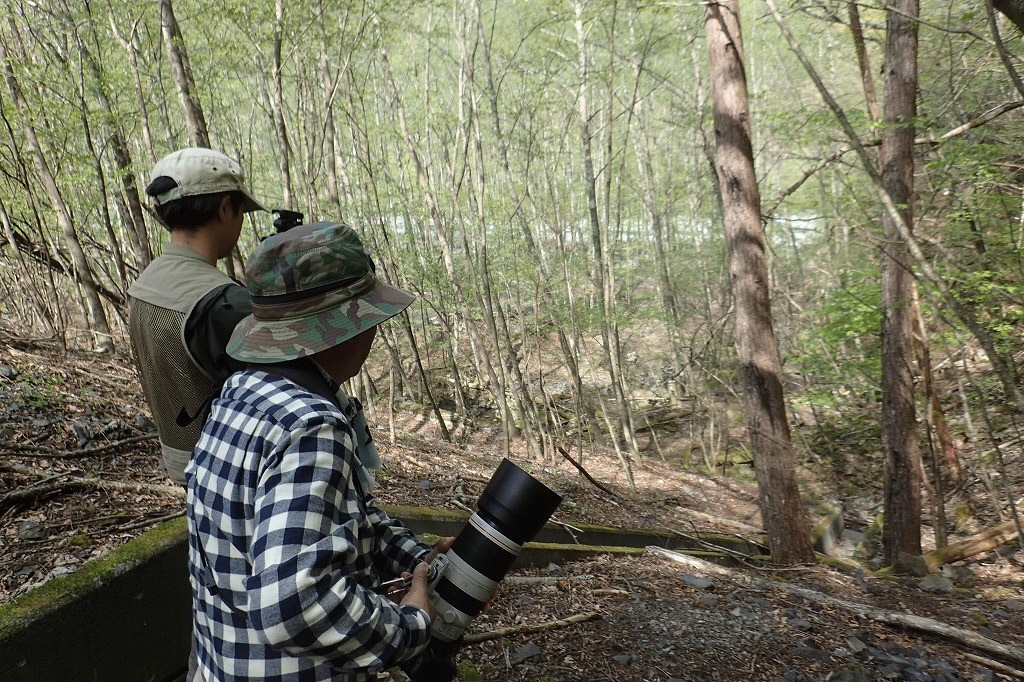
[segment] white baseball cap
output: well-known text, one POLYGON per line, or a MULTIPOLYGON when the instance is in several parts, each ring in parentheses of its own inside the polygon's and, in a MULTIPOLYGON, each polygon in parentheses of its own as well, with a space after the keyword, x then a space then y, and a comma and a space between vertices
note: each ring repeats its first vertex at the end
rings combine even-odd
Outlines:
POLYGON ((166 176, 174 180, 177 186, 152 198, 155 205, 159 206, 184 197, 231 191, 240 191, 246 199, 242 207, 243 212, 268 210, 253 197, 246 186, 243 173, 239 164, 221 152, 205 148, 186 148, 172 153, 161 159, 154 168, 151 175, 151 182, 157 178, 166 176))

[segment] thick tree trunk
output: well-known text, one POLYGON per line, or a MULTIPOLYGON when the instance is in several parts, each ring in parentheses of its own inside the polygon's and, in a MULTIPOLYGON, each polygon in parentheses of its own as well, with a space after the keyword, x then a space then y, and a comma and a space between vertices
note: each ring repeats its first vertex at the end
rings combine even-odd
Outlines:
MULTIPOLYGON (((883 532, 883 549, 886 562, 891 564, 901 552, 917 555, 921 553, 921 465, 914 393, 912 329, 914 306, 914 284, 911 255, 896 223, 887 211, 882 213, 882 423, 885 458, 885 520, 883 532)), ((913 228, 913 171, 914 119, 916 112, 918 0, 896 0, 889 5, 886 48, 884 122, 881 156, 883 187, 896 205, 908 230, 913 228)))
POLYGON ((721 189, 721 201, 730 256, 730 270, 736 313, 736 336, 745 390, 748 428, 751 439, 761 507, 773 559, 777 563, 806 563, 814 560, 795 475, 795 463, 781 380, 781 368, 770 311, 764 236, 760 219, 760 197, 753 165, 747 87, 737 0, 708 3, 705 9, 705 24, 709 55, 716 142, 716 171, 721 189))

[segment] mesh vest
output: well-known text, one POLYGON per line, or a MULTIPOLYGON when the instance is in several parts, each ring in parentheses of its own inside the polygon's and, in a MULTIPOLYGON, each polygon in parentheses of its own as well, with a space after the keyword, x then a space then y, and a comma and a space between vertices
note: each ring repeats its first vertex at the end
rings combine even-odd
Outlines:
POLYGON ((234 282, 229 277, 204 261, 199 254, 181 245, 169 244, 158 258, 153 260, 130 289, 129 327, 130 337, 140 370, 142 387, 157 426, 165 467, 172 480, 184 484, 184 470, 203 428, 208 401, 220 390, 188 351, 184 337, 185 322, 194 307, 202 298, 215 289, 234 282))

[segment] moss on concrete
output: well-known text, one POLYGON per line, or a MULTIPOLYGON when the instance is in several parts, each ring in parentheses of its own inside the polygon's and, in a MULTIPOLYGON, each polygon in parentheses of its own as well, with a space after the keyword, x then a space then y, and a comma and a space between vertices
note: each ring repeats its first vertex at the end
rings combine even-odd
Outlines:
POLYGON ((6 604, 0 605, 0 639, 4 639, 25 627, 33 620, 74 600, 86 592, 97 587, 143 563, 149 558, 187 538, 187 523, 183 517, 162 524, 112 551, 103 557, 85 563, 73 573, 53 579, 39 587, 6 604))

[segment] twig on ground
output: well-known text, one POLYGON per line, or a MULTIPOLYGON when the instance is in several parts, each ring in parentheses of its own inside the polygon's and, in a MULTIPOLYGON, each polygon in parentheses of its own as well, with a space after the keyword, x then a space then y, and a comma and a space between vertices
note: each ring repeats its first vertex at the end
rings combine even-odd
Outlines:
POLYGON ((174 512, 154 517, 146 518, 136 522, 117 527, 117 531, 127 531, 154 525, 165 522, 185 515, 185 510, 180 510, 174 512))
POLYGON ((469 645, 500 638, 515 634, 521 634, 534 633, 561 628, 580 623, 599 619, 603 616, 597 612, 578 614, 564 619, 535 624, 529 624, 497 629, 485 632, 466 635, 463 640, 465 645, 469 645))
POLYGON ((157 438, 157 432, 150 433, 113 442, 102 446, 77 450, 62 450, 41 446, 26 445, 7 442, 0 443, 0 453, 23 457, 70 459, 93 456, 106 453, 119 448, 136 443, 157 438))
POLYGON ((963 653, 964 658, 989 668, 1018 679, 1024 679, 1024 671, 1013 668, 997 661, 973 654, 969 653, 963 653))

